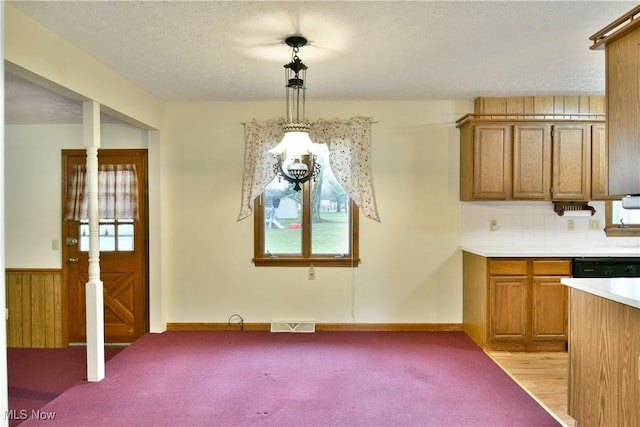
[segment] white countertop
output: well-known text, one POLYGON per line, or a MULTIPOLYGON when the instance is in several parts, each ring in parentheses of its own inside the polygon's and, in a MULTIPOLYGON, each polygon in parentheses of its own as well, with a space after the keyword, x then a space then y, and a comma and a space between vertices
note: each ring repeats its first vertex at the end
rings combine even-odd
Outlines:
POLYGON ((621 246, 560 246, 556 247, 542 246, 462 246, 461 250, 485 257, 640 257, 640 247, 636 246, 631 247, 621 246))
POLYGON ((576 289, 630 306, 640 309, 640 278, 562 278, 561 283, 570 287, 576 289))

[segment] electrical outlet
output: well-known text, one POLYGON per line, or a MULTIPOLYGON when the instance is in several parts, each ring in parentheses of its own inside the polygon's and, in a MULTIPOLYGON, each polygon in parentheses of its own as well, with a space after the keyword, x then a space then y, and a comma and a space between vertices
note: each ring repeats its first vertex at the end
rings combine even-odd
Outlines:
POLYGON ((499 227, 498 228, 497 220, 493 219, 490 221, 489 229, 491 232, 498 231, 499 227))
POLYGON ((574 219, 568 219, 567 222, 567 230, 572 231, 570 230, 574 230, 574 219))
POLYGON ((313 265, 311 265, 308 272, 308 280, 315 280, 315 269, 313 265))
POLYGON ((599 220, 597 219, 590 219, 589 222, 589 229, 592 230, 599 230, 600 228, 599 220))

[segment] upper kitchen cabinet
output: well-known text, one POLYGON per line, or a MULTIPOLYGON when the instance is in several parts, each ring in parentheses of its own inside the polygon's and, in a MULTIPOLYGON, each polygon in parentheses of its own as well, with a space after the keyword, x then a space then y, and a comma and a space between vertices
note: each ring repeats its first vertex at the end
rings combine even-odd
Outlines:
MULTIPOLYGON (((475 112, 459 119, 457 123, 460 130, 460 200, 545 200, 584 201, 596 198, 591 187, 605 193, 601 187, 606 183, 606 167, 592 168, 592 148, 602 149, 601 144, 606 144, 597 130, 604 126, 604 97, 508 97, 504 98, 478 98, 475 103, 475 112), (598 138, 597 143, 592 145, 593 137, 598 138)), ((595 158, 599 161, 606 156, 606 152, 599 151, 595 158)))
POLYGON ((640 194, 640 136, 640 81, 638 77, 640 70, 640 57, 638 49, 640 42, 640 20, 635 19, 640 12, 640 5, 590 37, 593 42, 591 49, 605 49, 606 101, 607 117, 606 121, 608 150, 608 191, 610 195, 640 194))
POLYGON ((510 194, 511 168, 511 126, 507 124, 481 123, 472 126, 466 126, 461 129, 461 185, 461 192, 467 199, 492 200, 506 200, 510 194))
POLYGON ((599 200, 614 199, 618 197, 608 195, 608 159, 606 133, 606 128, 604 124, 596 124, 591 127, 591 200, 599 200))
POLYGON ((513 199, 547 200, 550 196, 551 147, 550 126, 545 123, 524 123, 513 125, 513 199))
POLYGON ((553 142, 553 148, 552 187, 551 191, 553 200, 589 200, 591 184, 591 169, 590 165, 591 155, 591 146, 589 126, 584 124, 559 124, 554 126, 552 138, 553 142))

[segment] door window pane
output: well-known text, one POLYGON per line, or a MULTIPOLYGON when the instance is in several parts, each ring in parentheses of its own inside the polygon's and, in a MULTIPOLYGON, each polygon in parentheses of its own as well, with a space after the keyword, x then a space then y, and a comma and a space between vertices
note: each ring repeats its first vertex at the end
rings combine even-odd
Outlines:
POLYGON ((102 252, 110 252, 115 251, 115 244, 116 240, 115 231, 115 224, 99 224, 100 250, 102 252))
POLYGON ((89 224, 84 222, 80 224, 80 232, 79 247, 80 251, 88 252, 89 250, 89 235, 90 231, 89 228, 89 224))
POLYGON ((118 251, 134 251, 134 227, 133 222, 130 223, 120 222, 117 225, 118 234, 117 232, 117 247, 118 251))

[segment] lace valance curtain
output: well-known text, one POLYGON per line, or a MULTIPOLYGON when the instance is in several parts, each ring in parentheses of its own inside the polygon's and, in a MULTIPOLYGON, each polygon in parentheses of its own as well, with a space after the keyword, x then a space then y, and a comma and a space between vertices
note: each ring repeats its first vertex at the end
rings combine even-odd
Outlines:
MULTIPOLYGON (((310 136, 313 142, 326 144, 329 149, 329 161, 335 177, 366 217, 380 221, 375 200, 371 170, 371 120, 362 116, 349 119, 318 120, 311 124, 310 136)), ((285 122, 281 119, 262 122, 253 121, 245 125, 245 152, 241 207, 238 221, 251 216, 254 199, 261 194, 274 177, 273 165, 277 159, 268 151, 280 142, 283 136, 282 126, 285 122)))
MULTIPOLYGON (((100 219, 139 220, 138 207, 138 187, 136 167, 134 164, 108 164, 98 166, 98 202, 100 219)), ((85 165, 73 165, 73 175, 68 188, 64 220, 77 220, 88 219, 88 185, 86 169, 85 165)))

